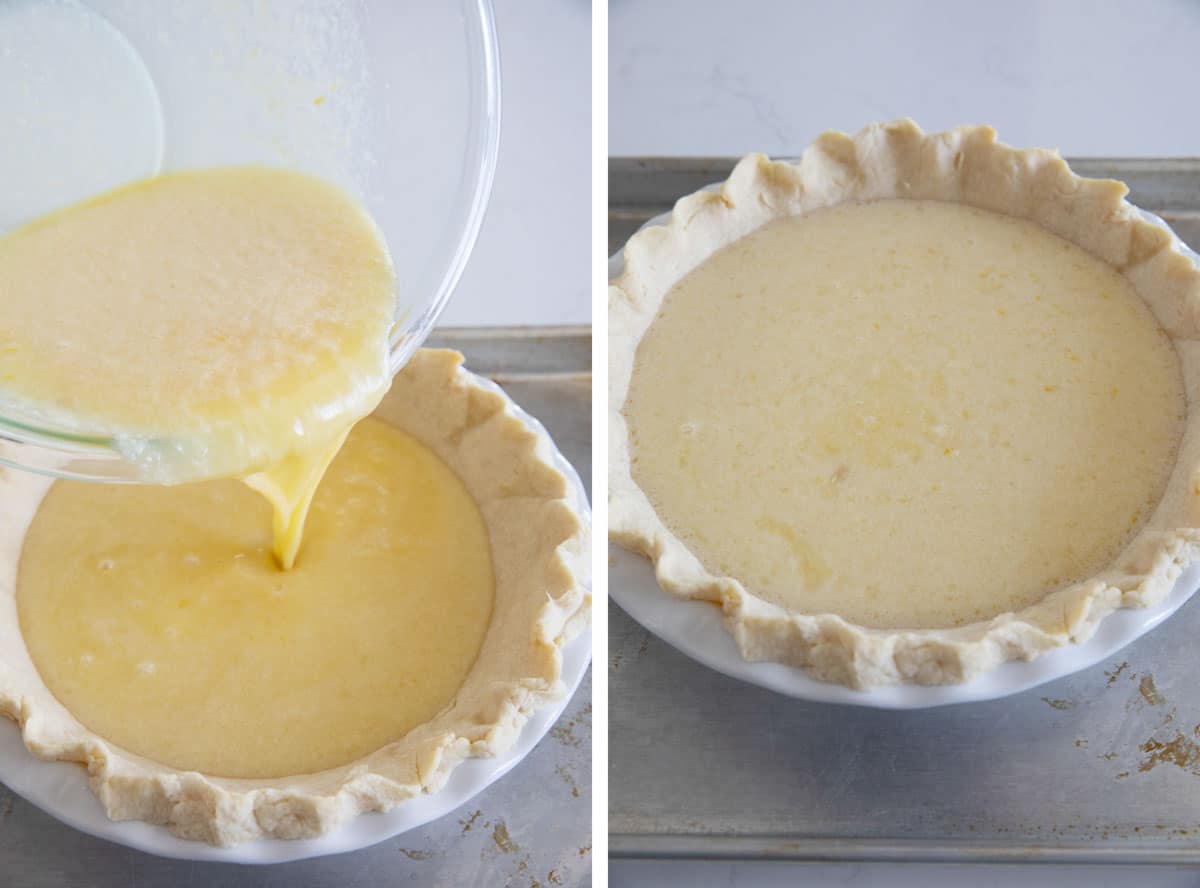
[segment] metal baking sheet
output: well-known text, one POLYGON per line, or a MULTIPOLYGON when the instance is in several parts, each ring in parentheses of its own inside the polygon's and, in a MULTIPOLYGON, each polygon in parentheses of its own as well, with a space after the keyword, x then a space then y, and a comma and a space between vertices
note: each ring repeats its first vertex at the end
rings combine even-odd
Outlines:
MULTIPOLYGON (((609 844, 612 858, 658 858, 1200 863, 1200 685, 1195 678, 1200 617, 1199 596, 1161 626, 1094 668, 1006 699, 919 711, 887 711, 795 701, 707 670, 649 634, 615 605, 610 605, 609 844)), ((609 249, 614 253, 634 230, 683 195, 728 176, 733 159, 611 159, 609 249)), ((1081 174, 1121 179, 1130 186, 1132 202, 1162 216, 1192 247, 1200 247, 1200 160, 1071 160, 1081 174)))
MULTIPOLYGON (((589 672, 557 723, 535 749, 507 775, 445 818, 361 851, 266 867, 178 861, 159 858, 82 834, 50 817, 0 785, 0 887, 47 888, 85 885, 100 888, 159 885, 279 886, 289 888, 326 888, 331 885, 358 886, 426 885, 453 888, 466 885, 575 886, 589 884, 591 862, 591 685, 589 672)), ((440 330, 428 341, 431 346, 455 348, 465 353, 468 367, 499 382, 523 408, 543 422, 566 458, 575 466, 586 485, 590 485, 591 410, 590 331, 586 328, 477 328, 440 330)), ((0 729, 15 730, 5 719, 0 729)))

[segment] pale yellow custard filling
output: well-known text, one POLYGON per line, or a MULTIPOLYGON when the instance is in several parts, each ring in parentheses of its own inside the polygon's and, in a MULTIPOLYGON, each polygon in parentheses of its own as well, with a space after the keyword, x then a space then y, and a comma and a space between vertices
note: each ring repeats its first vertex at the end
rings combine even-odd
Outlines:
POLYGON ((1175 460, 1186 408, 1178 355, 1143 301, 1116 270, 1032 223, 956 204, 891 200, 842 206, 772 223, 712 255, 675 285, 640 343, 624 411, 630 432, 632 474, 663 520, 711 572, 736 578, 753 594, 803 614, 834 613, 871 628, 936 628, 960 625, 1031 605, 1056 588, 1087 578, 1110 563, 1156 508, 1175 460))
POLYGON ((388 340, 396 310, 394 275, 386 247, 369 216, 350 198, 331 185, 304 175, 264 168, 227 168, 173 174, 141 182, 45 217, 0 239, 0 290, 5 304, 0 336, 0 401, 5 412, 85 436, 109 438, 149 482, 173 482, 257 473, 250 482, 276 505, 277 555, 289 567, 298 547, 306 502, 348 428, 377 405, 389 383, 388 340))
POLYGON ((348 763, 399 738, 450 705, 474 662, 492 617, 493 577, 488 532, 474 499, 446 464, 412 437, 372 417, 354 427, 313 499, 303 555, 291 571, 280 571, 271 557, 267 504, 245 486, 229 480, 168 487, 58 482, 50 489, 28 532, 19 564, 17 602, 22 632, 34 664, 51 692, 90 730, 127 750, 180 769, 233 777, 277 777, 312 772, 348 763))

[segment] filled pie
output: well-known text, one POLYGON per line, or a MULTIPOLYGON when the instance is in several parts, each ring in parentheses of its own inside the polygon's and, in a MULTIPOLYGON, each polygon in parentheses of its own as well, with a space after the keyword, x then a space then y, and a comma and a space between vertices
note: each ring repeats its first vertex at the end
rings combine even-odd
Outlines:
POLYGON ((624 247, 624 271, 610 286, 610 535, 617 543, 651 557, 665 591, 718 604, 745 658, 806 666, 817 678, 852 685, 961 682, 997 664, 1088 638, 1108 612, 1159 601, 1200 550, 1200 512, 1192 476, 1200 456, 1190 403, 1200 375, 1200 273, 1171 234, 1125 202, 1122 183, 1078 178, 1054 152, 1004 147, 985 126, 927 135, 910 121, 868 127, 856 135, 825 134, 794 164, 747 156, 720 188, 682 198, 666 224, 645 228, 624 247))
POLYGON ((20 723, 25 743, 38 757, 83 763, 109 816, 164 824, 176 835, 226 845, 261 837, 317 837, 357 813, 380 810, 440 788, 458 761, 507 751, 534 710, 562 697, 562 648, 585 627, 589 613, 587 512, 574 487, 554 465, 550 441, 515 415, 504 397, 463 370, 457 353, 426 350, 414 355, 372 416, 356 425, 316 493, 296 566, 281 572, 273 560, 269 504, 235 479, 171 487, 132 487, 51 480, 20 471, 0 471, 4 515, 0 543, 0 710, 20 723))

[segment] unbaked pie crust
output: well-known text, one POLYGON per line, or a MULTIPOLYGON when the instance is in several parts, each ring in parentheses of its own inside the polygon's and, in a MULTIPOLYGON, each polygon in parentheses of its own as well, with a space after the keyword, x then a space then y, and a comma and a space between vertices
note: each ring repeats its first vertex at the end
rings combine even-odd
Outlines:
POLYGON ((225 846, 263 837, 296 839, 320 836, 359 813, 387 810, 408 799, 439 790, 458 763, 467 758, 496 756, 509 750, 533 712, 560 699, 566 691, 562 678, 563 648, 587 626, 591 606, 588 589, 589 533, 575 487, 554 465, 552 442, 516 416, 501 395, 478 384, 461 366, 462 356, 450 351, 421 350, 400 373, 374 415, 398 427, 429 448, 455 472, 480 508, 491 545, 495 586, 492 618, 476 661, 451 704, 432 719, 376 751, 352 763, 318 773, 275 779, 229 779, 176 770, 118 748, 83 727, 46 688, 21 638, 15 594, 17 568, 25 533, 52 481, 23 471, 0 470, 5 519, 0 547, 0 711, 20 724, 25 745, 41 759, 80 762, 87 767, 92 787, 110 818, 163 824, 175 835, 225 846))
MULTIPOLYGON (((675 596, 717 603, 745 659, 804 666, 814 677, 855 687, 901 683, 942 684, 963 682, 1006 661, 1033 658, 1048 650, 1088 639, 1105 616, 1120 607, 1146 607, 1163 600, 1184 568, 1200 556, 1200 521, 1193 472, 1200 463, 1200 436, 1195 428, 1192 398, 1200 379, 1197 314, 1200 309, 1200 273, 1171 233, 1146 219, 1124 200, 1127 190, 1120 182, 1081 179, 1054 151, 1014 149, 998 143, 991 128, 971 126, 928 136, 909 120, 868 127, 856 135, 824 134, 795 165, 752 155, 742 160, 719 190, 699 192, 679 200, 667 224, 648 227, 630 239, 624 250, 624 270, 609 289, 610 353, 610 536, 616 543, 652 559, 661 588, 675 596), (1033 223, 1116 269, 1140 296, 1175 350, 1187 404, 1164 493, 1132 520, 1140 528, 1105 568, 1007 612, 939 627, 876 628, 829 612, 804 612, 783 594, 755 594, 739 577, 683 540, 692 530, 670 522, 634 478, 647 469, 632 465, 638 449, 630 431, 630 393, 639 348, 675 285, 712 257, 776 221, 890 198, 959 204, 1033 223)), ((790 527, 765 517, 761 532, 789 537, 799 584, 825 578, 824 553, 803 545, 790 527)), ((879 544, 868 536, 854 536, 840 550, 870 554, 879 544)), ((722 490, 709 476, 695 481, 699 495, 686 500, 694 515, 708 485, 722 490)), ((774 369, 748 362, 737 369, 749 383, 774 369)), ((713 317, 713 325, 736 325, 740 314, 732 308, 728 317, 713 317)), ((838 467, 824 480, 841 481, 846 469, 838 467)), ((710 354, 679 356, 684 362, 711 358, 710 354)), ((946 440, 945 457, 954 456, 954 441, 946 440)), ((937 557, 952 563, 956 553, 947 550, 937 557)), ((1055 396, 1055 386, 1044 386, 1046 397, 1055 396)), ((784 406, 803 412, 803 401, 784 406)))

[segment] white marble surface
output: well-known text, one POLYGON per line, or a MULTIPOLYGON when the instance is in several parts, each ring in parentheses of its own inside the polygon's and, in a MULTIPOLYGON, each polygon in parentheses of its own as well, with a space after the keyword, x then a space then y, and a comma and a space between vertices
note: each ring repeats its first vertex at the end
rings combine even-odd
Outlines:
POLYGON ((1197 872, 1184 868, 1129 868, 1121 866, 1057 866, 1034 869, 1020 865, 902 865, 877 863, 836 866, 816 864, 792 865, 769 863, 746 865, 716 863, 674 864, 668 869, 661 864, 639 863, 616 863, 609 869, 609 883, 612 888, 657 888, 664 885, 686 885, 696 888, 719 886, 723 888, 792 888, 798 886, 837 888, 960 888, 966 884, 984 888, 1035 888, 1040 885, 1084 885, 1093 888, 1194 888, 1198 880, 1197 872))
MULTIPOLYGON (((1200 156, 1200 116, 1187 92, 1200 70, 1200 4, 1186 0, 1087 2, 1083 0, 1010 0, 1001 4, 939 0, 816 2, 809 0, 745 0, 737 4, 700 3, 689 0, 610 0, 609 144, 612 155, 735 155, 752 151, 794 156, 823 129, 853 130, 874 121, 910 115, 928 130, 968 123, 990 123, 1011 144, 1056 147, 1069 156, 1200 156)), ((1030 888, 1076 882, 1103 888, 1136 884, 1149 888, 1198 884, 1200 876, 1195 870, 1138 867, 1009 866, 705 864, 620 862, 610 867, 611 885, 632 887, 679 883, 697 886, 804 885, 893 886, 1009 885, 1030 888)))
POLYGON ((853 130, 874 121, 910 115, 928 130, 966 123, 991 123, 1008 143, 1059 147, 1066 155, 1200 155, 1200 115, 1189 93, 1196 80, 1200 25, 1200 5, 1190 0, 1007 0, 1001 4, 954 0, 846 0, 837 4, 810 0, 753 0, 732 4, 669 0, 610 0, 610 153, 616 155, 731 155, 755 150, 773 154, 795 154, 824 129, 853 130))
POLYGON ((590 323, 591 67, 591 9, 585 0, 499 0, 496 4, 502 67, 502 127, 498 166, 492 198, 481 233, 460 284, 441 318, 440 325, 533 325, 590 323))

